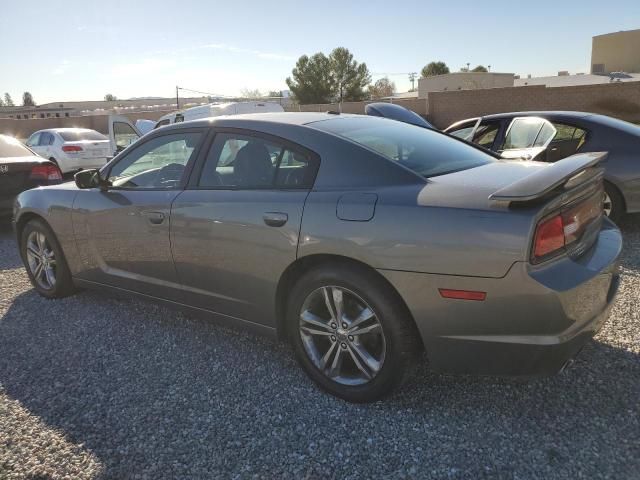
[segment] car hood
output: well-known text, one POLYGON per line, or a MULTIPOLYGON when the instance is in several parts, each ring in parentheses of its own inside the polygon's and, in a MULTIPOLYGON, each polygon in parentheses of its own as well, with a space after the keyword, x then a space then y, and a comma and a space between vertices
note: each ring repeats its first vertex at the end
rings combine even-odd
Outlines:
POLYGON ((427 183, 418 196, 418 205, 429 206, 491 210, 496 208, 494 203, 489 198, 494 192, 523 178, 541 169, 548 168, 550 164, 542 162, 515 160, 497 160, 497 161, 477 167, 453 173, 429 178, 427 183))

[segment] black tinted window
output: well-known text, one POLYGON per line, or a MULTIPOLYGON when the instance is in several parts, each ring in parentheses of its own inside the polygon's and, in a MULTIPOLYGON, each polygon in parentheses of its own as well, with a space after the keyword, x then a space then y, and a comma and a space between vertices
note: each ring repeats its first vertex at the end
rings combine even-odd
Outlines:
POLYGON ((0 158, 17 157, 31 156, 34 154, 32 152, 20 143, 16 138, 10 137, 0 135, 0 158))
POLYGON ((279 143, 257 137, 234 134, 217 134, 209 152, 200 177, 199 186, 204 187, 265 188, 311 188, 315 174, 315 163, 310 160, 309 156, 279 143))
POLYGON ((492 157, 473 147, 438 132, 396 121, 364 116, 362 118, 346 117, 313 123, 313 127, 342 136, 378 153, 404 166, 425 177, 435 176, 483 165, 494 161, 492 157))

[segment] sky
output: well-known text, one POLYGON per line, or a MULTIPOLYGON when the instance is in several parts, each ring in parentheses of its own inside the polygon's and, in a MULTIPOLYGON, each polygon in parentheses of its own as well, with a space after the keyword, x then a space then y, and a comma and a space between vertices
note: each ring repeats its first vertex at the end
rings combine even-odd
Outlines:
POLYGON ((0 93, 9 92, 18 104, 24 91, 30 91, 37 103, 78 100, 101 100, 107 92, 122 98, 150 96, 174 97, 175 86, 223 95, 238 95, 242 89, 283 90, 298 57, 343 46, 349 48, 357 61, 366 63, 374 79, 389 75, 399 92, 409 90, 408 72, 419 72, 429 61, 442 60, 454 71, 466 65, 491 65, 491 71, 538 76, 553 75, 562 69, 573 73, 589 71, 592 35, 640 28, 640 0, 577 0, 524 2, 495 0, 450 2, 424 0, 399 2, 371 0, 314 1, 182 0, 173 2, 138 0, 80 1, 2 0, 0 23, 0 93))

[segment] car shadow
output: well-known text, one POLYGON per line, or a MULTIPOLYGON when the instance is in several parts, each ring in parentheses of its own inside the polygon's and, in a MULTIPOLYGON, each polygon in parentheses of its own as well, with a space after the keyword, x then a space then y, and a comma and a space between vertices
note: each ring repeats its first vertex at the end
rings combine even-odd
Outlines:
MULTIPOLYGON (((367 462, 372 471, 399 472, 411 454, 424 463, 444 444, 461 455, 484 450, 486 459, 474 478, 486 477, 488 471, 511 478, 509 459, 517 455, 561 469, 580 461, 588 472, 622 473, 611 461, 638 443, 624 441, 625 435, 638 437, 640 355, 596 340, 587 345, 572 367, 558 376, 524 382, 505 379, 437 375, 420 365, 397 395, 372 405, 351 405, 318 391, 298 368, 288 347, 275 341, 227 329, 149 303, 111 298, 92 291, 58 301, 46 301, 30 290, 17 296, 0 320, 0 381, 5 393, 54 430, 93 453, 103 465, 105 478, 130 478, 137 474, 158 477, 189 477, 190 468, 204 468, 215 477, 224 472, 240 473, 245 465, 258 463, 258 471, 293 476, 280 459, 283 443, 292 455, 302 455, 305 472, 334 472, 340 479, 342 467, 324 465, 342 435, 368 442, 353 461, 367 462), (487 450, 492 440, 501 449, 498 453, 487 450), (597 458, 593 458, 592 443, 596 438, 598 447, 597 458)), ((453 466, 458 461, 455 456, 448 460, 453 466)))

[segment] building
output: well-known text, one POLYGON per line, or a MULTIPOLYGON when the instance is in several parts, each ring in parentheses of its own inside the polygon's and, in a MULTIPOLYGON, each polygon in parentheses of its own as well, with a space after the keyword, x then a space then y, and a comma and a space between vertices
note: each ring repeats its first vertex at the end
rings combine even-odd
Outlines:
POLYGON ((549 76, 543 77, 538 77, 516 78, 514 82, 514 86, 524 86, 543 85, 547 87, 564 87, 573 86, 592 85, 614 83, 640 81, 640 74, 627 74, 618 73, 610 75, 581 74, 549 76))
POLYGON ((5 106, 0 107, 0 118, 21 119, 30 119, 61 118, 74 116, 78 116, 79 114, 77 110, 73 108, 50 104, 49 105, 25 107, 23 106, 15 106, 11 107, 5 106))
POLYGON ((640 73, 640 29, 623 31, 595 36, 592 39, 591 73, 598 74, 606 74, 614 72, 640 73))
POLYGON ((509 87, 514 86, 514 73, 476 72, 455 72, 452 73, 421 78, 418 81, 418 98, 426 98, 429 92, 460 90, 473 90, 494 88, 509 87))

